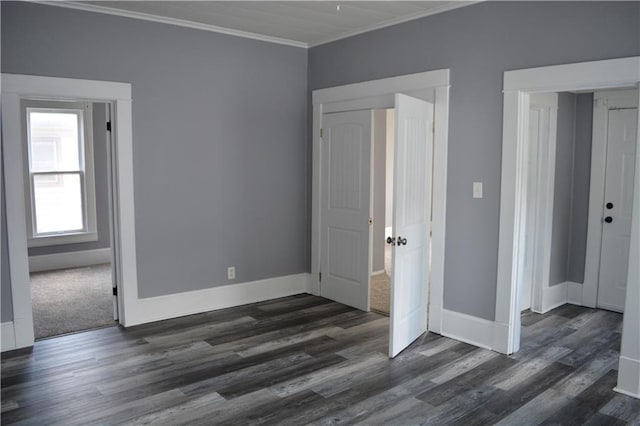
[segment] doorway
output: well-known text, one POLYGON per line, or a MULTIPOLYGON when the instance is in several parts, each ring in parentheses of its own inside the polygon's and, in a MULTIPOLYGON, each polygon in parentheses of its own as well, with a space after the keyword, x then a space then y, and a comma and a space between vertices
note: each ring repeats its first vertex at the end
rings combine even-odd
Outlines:
POLYGON ((110 104, 77 100, 45 100, 24 98, 21 103, 27 235, 35 339, 39 339, 75 332, 115 325, 118 317, 117 300, 113 295, 116 284, 112 272, 112 196, 110 145, 110 104))
POLYGON ((136 323, 138 309, 133 183, 132 140, 131 85, 123 83, 11 74, 2 74, 2 121, 3 159, 2 166, 5 182, 7 238, 13 321, 3 324, 3 351, 32 346, 34 342, 33 314, 29 272, 27 218, 25 197, 24 152, 21 119, 21 102, 25 99, 34 99, 50 101, 75 99, 84 102, 96 102, 110 105, 112 127, 108 148, 113 161, 108 171, 111 188, 109 209, 112 213, 112 225, 109 233, 111 242, 110 252, 112 275, 117 291, 112 291, 113 297, 117 299, 118 321, 125 326, 136 323))
MULTIPOLYGON (((436 211, 434 194, 434 246, 443 244, 444 229, 437 226, 443 223, 444 197, 441 184, 445 181, 446 160, 431 173, 432 158, 446 157, 446 112, 444 108, 448 103, 448 88, 427 84, 416 90, 417 78, 407 84, 415 89, 406 91, 411 95, 399 94, 393 89, 404 77, 350 85, 358 94, 356 99, 344 98, 351 91, 339 87, 314 92, 314 126, 318 132, 314 138, 314 209, 313 244, 314 252, 312 270, 318 270, 317 293, 357 307, 370 305, 368 296, 370 267, 370 244, 362 244, 371 229, 370 203, 371 149, 362 150, 362 144, 348 142, 351 148, 334 158, 332 152, 342 152, 331 147, 346 131, 331 127, 331 119, 339 117, 345 121, 343 125, 354 124, 353 119, 348 119, 342 114, 358 113, 370 121, 356 124, 359 130, 350 132, 359 138, 371 128, 371 108, 396 106, 396 121, 404 124, 397 126, 395 161, 402 160, 403 167, 395 167, 395 207, 402 206, 394 215, 396 236, 393 259, 393 274, 401 277, 392 281, 403 285, 392 284, 390 342, 390 357, 394 356, 421 334, 427 330, 427 315, 433 313, 435 330, 440 331, 441 297, 441 270, 434 267, 433 278, 436 297, 433 310, 428 309, 428 294, 429 226, 432 184, 427 184, 433 177, 434 191, 440 197, 436 211), (340 205, 341 212, 360 219, 359 224, 366 223, 369 231, 332 225, 333 212, 328 212, 326 207, 343 198, 337 196, 344 193, 355 195, 349 203, 357 201, 358 209, 340 205), (355 272, 337 266, 346 266, 344 253, 356 260, 348 265, 366 265, 364 279, 356 280, 355 272), (358 159, 354 167, 332 170, 333 164, 339 165, 344 158, 358 159), (361 302, 359 306, 347 299, 355 295, 356 288, 360 293, 361 302), (432 142, 435 128, 435 138, 443 143, 434 155, 432 142), (367 184, 367 191, 348 189, 359 182, 367 184), (378 96, 360 98, 368 90, 378 96), (352 281, 342 289, 340 281, 352 281), (421 99, 435 100, 435 106, 421 99), (359 176, 359 180, 348 178, 349 176, 359 176), (340 180, 344 185, 333 186, 340 180), (350 244, 336 244, 341 241, 350 244)), ((448 73, 438 72, 424 73, 425 80, 448 80, 448 73)), ((443 268, 443 252, 435 263, 443 268)))
MULTIPOLYGON (((496 323, 494 338, 494 348, 505 353, 517 352, 520 344, 520 312, 521 286, 523 275, 526 214, 525 199, 527 136, 529 102, 531 93, 558 91, 575 91, 613 89, 637 86, 640 80, 640 57, 635 57, 546 67, 505 72, 503 148, 498 276, 498 284, 496 302, 496 323)), ((617 390, 628 395, 639 396, 640 385, 637 373, 640 362, 640 348, 638 344, 637 325, 640 320, 640 313, 638 308, 640 280, 640 271, 637 263, 630 262, 628 269, 625 308, 617 390)), ((639 254, 640 233, 638 233, 640 200, 634 195, 632 211, 632 227, 629 258, 636 259, 639 254)), ((586 301, 587 286, 581 297, 586 301)), ((640 185, 637 173, 634 186, 640 185)))

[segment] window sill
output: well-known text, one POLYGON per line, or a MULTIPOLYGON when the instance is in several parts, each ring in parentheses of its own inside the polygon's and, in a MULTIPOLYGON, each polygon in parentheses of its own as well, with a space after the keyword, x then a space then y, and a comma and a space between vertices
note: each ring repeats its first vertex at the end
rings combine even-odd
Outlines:
POLYGON ((98 232, 82 232, 80 233, 74 233, 59 235, 37 237, 28 239, 28 247, 40 247, 60 245, 90 242, 94 242, 98 240, 98 232))

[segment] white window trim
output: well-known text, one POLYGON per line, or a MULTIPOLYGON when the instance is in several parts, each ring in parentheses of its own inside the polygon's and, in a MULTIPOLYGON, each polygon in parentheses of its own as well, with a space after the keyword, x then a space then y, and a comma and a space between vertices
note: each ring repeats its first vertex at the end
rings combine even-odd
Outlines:
POLYGON ((95 187, 94 156, 93 127, 93 108, 91 102, 72 102, 33 100, 23 99, 21 103, 21 109, 23 129, 24 146, 25 191, 27 222, 27 247, 39 247, 98 241, 95 187), (36 235, 36 229, 35 214, 33 210, 35 204, 29 160, 28 121, 28 114, 31 109, 49 110, 62 112, 67 111, 72 112, 83 111, 81 122, 83 137, 83 166, 82 177, 83 215, 84 221, 82 230, 52 234, 36 235))

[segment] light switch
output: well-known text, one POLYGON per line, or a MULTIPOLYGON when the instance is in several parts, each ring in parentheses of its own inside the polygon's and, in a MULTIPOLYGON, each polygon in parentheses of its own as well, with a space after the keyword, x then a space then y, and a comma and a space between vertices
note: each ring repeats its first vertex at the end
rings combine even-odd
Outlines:
POLYGON ((473 198, 479 199, 483 198, 483 183, 481 182, 474 182, 473 185, 473 198))

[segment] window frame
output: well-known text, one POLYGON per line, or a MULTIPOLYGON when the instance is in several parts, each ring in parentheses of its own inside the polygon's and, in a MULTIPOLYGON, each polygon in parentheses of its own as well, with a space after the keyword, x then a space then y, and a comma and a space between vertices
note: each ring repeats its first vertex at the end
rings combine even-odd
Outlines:
POLYGON ((94 163, 93 118, 93 104, 89 102, 75 102, 22 99, 21 104, 22 128, 24 155, 24 179, 26 206, 27 247, 41 247, 98 241, 94 163), (83 229, 65 232, 45 233, 38 234, 36 226, 34 181, 35 177, 45 175, 50 172, 31 172, 31 151, 30 144, 29 113, 34 111, 76 113, 79 117, 79 132, 82 136, 81 156, 82 164, 78 171, 70 171, 62 170, 53 174, 76 174, 80 176, 83 222, 83 229))

